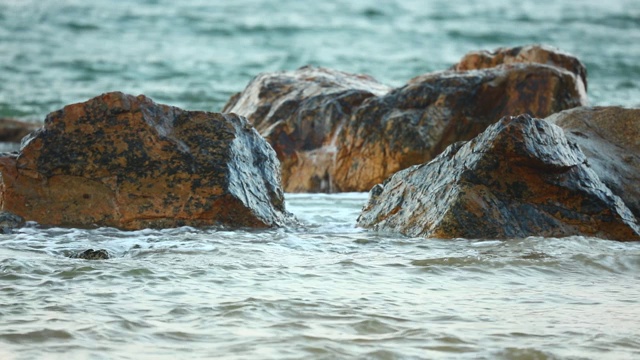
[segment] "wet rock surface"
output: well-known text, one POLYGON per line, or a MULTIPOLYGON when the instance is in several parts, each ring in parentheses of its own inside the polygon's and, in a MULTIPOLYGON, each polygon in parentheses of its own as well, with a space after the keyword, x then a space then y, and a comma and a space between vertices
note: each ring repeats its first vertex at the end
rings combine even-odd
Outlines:
POLYGON ((575 235, 592 236, 623 241, 640 240, 640 231, 633 215, 623 202, 608 189, 586 163, 586 158, 576 144, 567 141, 562 129, 545 121, 524 116, 505 117, 472 140, 454 144, 429 163, 414 166, 396 173, 383 184, 375 186, 370 193, 370 198, 358 220, 358 226, 384 231, 392 231, 415 237, 488 239, 515 238, 531 236, 562 237, 575 235))
POLYGON ((607 186, 624 201, 638 219, 640 216, 640 109, 630 109, 619 107, 580 107, 551 115, 545 120, 561 127, 565 132, 566 137, 579 145, 581 149, 587 157, 590 166, 607 186))
POLYGON ((451 70, 418 76, 399 88, 391 89, 366 76, 349 74, 327 69, 307 67, 294 71, 258 75, 245 90, 230 99, 223 112, 234 112, 247 117, 275 149, 283 166, 283 186, 287 192, 321 192, 366 191, 398 170, 430 160, 452 143, 471 139, 502 116, 526 113, 536 117, 545 117, 555 112, 586 104, 586 71, 577 58, 543 47, 502 50, 485 62, 464 60, 451 70))
POLYGON ((278 72, 261 74, 254 78, 242 93, 238 94, 225 105, 223 112, 237 113, 245 116, 268 141, 274 148, 282 165, 282 178, 284 190, 288 192, 330 192, 334 190, 331 178, 337 150, 336 137, 355 109, 366 99, 385 93, 391 89, 367 76, 346 73, 326 68, 306 66, 291 72, 278 72))
POLYGON ((44 225, 79 227, 110 226, 123 229, 157 228, 183 226, 226 225, 236 227, 269 227, 283 225, 291 216, 285 211, 277 158, 269 145, 245 119, 236 115, 190 111, 155 103, 145 96, 133 96, 115 92, 101 95, 86 102, 70 105, 47 116, 44 127, 24 139, 21 152, 0 157, 2 180, 0 187, 2 209, 44 225))

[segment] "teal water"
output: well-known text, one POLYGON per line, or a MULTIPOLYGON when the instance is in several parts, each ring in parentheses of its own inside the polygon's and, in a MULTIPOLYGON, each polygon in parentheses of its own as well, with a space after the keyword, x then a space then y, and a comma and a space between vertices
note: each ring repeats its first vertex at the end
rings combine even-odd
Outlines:
MULTIPOLYGON (((304 227, 263 231, 185 228, 128 232, 105 228, 90 230, 42 228, 33 223, 11 235, 0 235, 0 359, 348 359, 640 359, 640 245, 579 237, 472 241, 460 238, 452 241, 416 239, 364 231, 353 226, 367 194, 301 195, 287 194, 287 208, 301 220, 304 227), (106 248, 115 258, 97 262, 67 258, 72 253, 89 248, 106 248)), ((470 50, 538 43, 556 46, 581 58, 589 70, 589 97, 593 105, 640 106, 640 2, 636 1, 437 1, 317 1, 93 0, 0 0, 0 116, 41 121, 48 112, 111 90, 148 95, 156 101, 194 110, 220 110, 231 94, 240 90, 259 72, 291 69, 310 64, 370 75, 395 87, 422 73, 446 68, 470 50)))
POLYGON ((414 0, 350 1, 292 1, 241 0, 227 1, 190 0, 184 1, 154 0, 83 1, 79 0, 1 0, 0 8, 0 115, 40 120, 48 113, 70 103, 83 101, 104 92, 118 90, 137 95, 143 93, 157 101, 193 110, 219 111, 230 95, 242 89, 259 72, 292 69, 311 64, 352 72, 369 74, 386 84, 397 86, 422 73, 448 68, 468 51, 537 43, 552 45, 574 54, 584 61, 589 71, 589 93, 592 103, 640 106, 640 63, 640 2, 635 0, 515 1, 503 0, 458 2, 447 0, 421 1, 414 0))

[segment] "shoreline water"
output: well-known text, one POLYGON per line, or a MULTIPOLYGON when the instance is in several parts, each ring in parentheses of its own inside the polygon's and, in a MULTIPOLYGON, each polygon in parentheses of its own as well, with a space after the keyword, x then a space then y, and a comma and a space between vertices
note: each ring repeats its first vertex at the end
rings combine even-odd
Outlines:
POLYGON ((11 235, 0 235, 0 289, 2 296, 0 343, 15 358, 174 358, 179 356, 237 358, 363 357, 438 358, 631 358, 640 352, 637 340, 638 287, 628 285, 639 281, 640 243, 622 243, 592 238, 485 240, 427 240, 393 236, 356 229, 353 224, 367 193, 345 194, 287 194, 288 208, 304 222, 305 228, 252 231, 184 228, 124 232, 106 228, 92 230, 26 227, 11 235), (87 247, 106 248, 115 258, 98 262, 67 258, 69 252, 87 247))

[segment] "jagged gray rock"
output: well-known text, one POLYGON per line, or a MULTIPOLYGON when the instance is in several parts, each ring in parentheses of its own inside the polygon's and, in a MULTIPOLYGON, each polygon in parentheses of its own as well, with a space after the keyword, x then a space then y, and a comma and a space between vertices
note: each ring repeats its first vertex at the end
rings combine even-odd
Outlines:
POLYGON ((357 220, 360 227, 397 232, 407 235, 441 238, 469 238, 473 239, 520 238, 530 236, 559 237, 580 235, 625 241, 640 240, 640 230, 633 215, 623 202, 608 189, 586 163, 586 158, 575 143, 568 142, 561 128, 542 120, 523 115, 516 117, 505 117, 469 142, 454 144, 429 163, 414 166, 396 173, 383 184, 373 188, 368 203, 357 220))

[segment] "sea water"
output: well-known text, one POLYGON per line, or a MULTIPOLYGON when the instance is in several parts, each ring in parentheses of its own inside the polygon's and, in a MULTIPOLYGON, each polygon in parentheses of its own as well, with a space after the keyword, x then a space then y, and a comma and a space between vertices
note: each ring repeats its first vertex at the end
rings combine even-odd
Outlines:
MULTIPOLYGON (((367 198, 367 193, 340 194, 286 194, 287 209, 298 217, 303 226, 259 231, 188 227, 162 230, 120 231, 112 228, 86 229, 47 228, 31 223, 9 235, 0 235, 0 360, 9 359, 419 359, 640 359, 640 243, 623 243, 584 237, 467 240, 420 239, 356 229, 355 221, 367 198), (103 261, 72 260, 69 255, 90 248, 107 250, 113 258, 103 261)), ((0 116, 40 122, 49 111, 113 90, 146 95, 157 101, 192 110, 219 111, 229 97, 261 72, 293 69, 308 64, 371 75, 384 83, 398 87, 416 75, 449 67, 468 51, 538 43, 556 46, 577 56, 587 65, 591 105, 640 106, 640 1, 578 1, 343 1, 67 0, 0 0, 0 116)))

